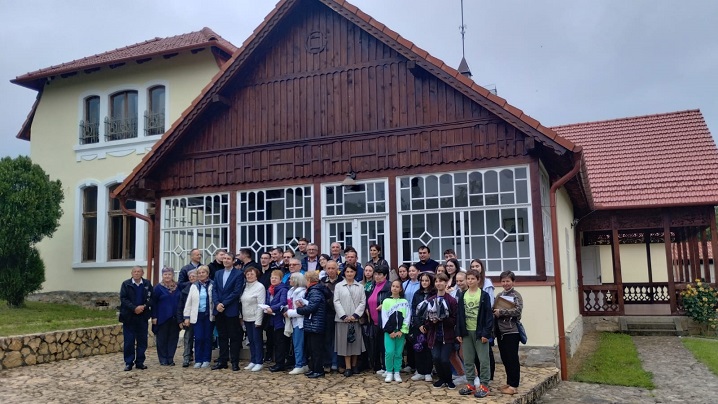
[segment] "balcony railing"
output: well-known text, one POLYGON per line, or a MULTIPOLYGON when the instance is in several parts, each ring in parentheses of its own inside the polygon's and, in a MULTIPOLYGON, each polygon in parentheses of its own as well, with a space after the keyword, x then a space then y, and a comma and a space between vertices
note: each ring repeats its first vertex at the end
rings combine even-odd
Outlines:
POLYGON ((145 116, 145 136, 160 135, 164 133, 165 129, 165 116, 164 112, 152 113, 145 111, 144 118, 145 116))
POLYGON ((138 120, 136 117, 126 118, 111 118, 107 117, 105 120, 105 141, 111 141, 124 139, 135 138, 138 136, 138 120))
POLYGON ((99 122, 88 122, 81 120, 79 126, 79 140, 80 144, 90 144, 99 142, 99 122))

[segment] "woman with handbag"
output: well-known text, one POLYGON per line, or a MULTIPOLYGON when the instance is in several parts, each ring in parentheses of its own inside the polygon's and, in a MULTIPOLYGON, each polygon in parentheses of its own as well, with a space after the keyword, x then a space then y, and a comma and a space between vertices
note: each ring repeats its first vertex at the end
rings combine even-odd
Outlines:
POLYGON ((518 352, 520 338, 518 324, 521 318, 521 314, 523 306, 523 300, 521 295, 514 288, 515 274, 510 271, 505 271, 500 274, 501 285, 503 289, 497 296, 496 300, 502 299, 514 304, 509 304, 512 308, 494 308, 493 312, 495 318, 496 336, 502 361, 504 365, 507 377, 506 385, 500 388, 501 393, 513 395, 517 393, 517 389, 520 381, 520 368, 518 352))
POLYGON ((446 387, 450 389, 455 389, 455 385, 452 379, 450 357, 457 341, 455 329, 458 311, 458 302, 445 291, 449 280, 447 274, 437 274, 435 281, 436 295, 432 296, 427 299, 428 306, 426 319, 420 328, 421 332, 427 334, 427 345, 431 350, 433 361, 439 380, 432 384, 434 388, 446 387))
POLYGON ((344 376, 349 377, 353 374, 359 374, 358 358, 365 350, 359 320, 364 312, 366 305, 366 296, 360 283, 355 280, 357 272, 355 266, 351 264, 347 264, 344 269, 344 279, 336 285, 333 298, 333 302, 336 313, 334 320, 336 324, 335 333, 335 345, 337 356, 344 356, 345 366, 344 376))

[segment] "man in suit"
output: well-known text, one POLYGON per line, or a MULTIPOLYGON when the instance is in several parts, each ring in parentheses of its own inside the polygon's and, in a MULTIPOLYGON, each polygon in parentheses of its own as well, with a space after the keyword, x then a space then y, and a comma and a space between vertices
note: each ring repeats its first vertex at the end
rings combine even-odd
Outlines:
POLYGON ((244 271, 233 267, 235 259, 233 254, 226 253, 223 257, 223 270, 216 271, 214 280, 215 284, 213 300, 216 304, 214 310, 216 325, 218 333, 219 353, 218 361, 211 370, 226 369, 228 360, 231 361, 233 371, 239 371, 239 354, 242 344, 242 330, 239 317, 240 313, 240 297, 245 285, 244 271))
POLYGON ((124 371, 132 370, 133 365, 139 369, 146 369, 145 362, 145 353, 148 341, 148 322, 151 312, 152 286, 150 282, 143 278, 144 272, 142 267, 136 265, 131 272, 131 278, 122 283, 120 293, 120 321, 123 325, 124 348, 123 346, 125 366, 124 371))

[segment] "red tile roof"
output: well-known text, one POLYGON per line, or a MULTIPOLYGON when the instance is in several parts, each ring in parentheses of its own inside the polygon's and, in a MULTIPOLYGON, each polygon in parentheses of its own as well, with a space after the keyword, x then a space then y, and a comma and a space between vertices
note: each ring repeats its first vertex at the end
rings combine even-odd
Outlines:
POLYGON ((583 147, 586 167, 594 203, 596 209, 632 208, 693 205, 718 205, 718 150, 699 109, 676 112, 595 122, 582 123, 553 127, 556 133, 583 147))
POLYGON ((106 52, 37 70, 20 76, 10 82, 36 90, 42 89, 43 79, 53 76, 72 73, 81 70, 87 70, 125 62, 134 61, 149 57, 209 46, 213 46, 225 52, 228 56, 233 54, 237 49, 234 45, 217 34, 209 28, 206 27, 199 31, 163 38, 157 37, 149 40, 106 52))

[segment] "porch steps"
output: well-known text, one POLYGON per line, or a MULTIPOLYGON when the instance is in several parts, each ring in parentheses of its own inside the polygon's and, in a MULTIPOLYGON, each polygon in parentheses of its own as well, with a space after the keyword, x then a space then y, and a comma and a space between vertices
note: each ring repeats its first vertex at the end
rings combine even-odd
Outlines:
POLYGON ((619 319, 620 331, 629 335, 642 336, 671 336, 669 335, 680 336, 687 335, 687 330, 684 329, 681 317, 663 316, 624 316, 619 319))

